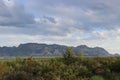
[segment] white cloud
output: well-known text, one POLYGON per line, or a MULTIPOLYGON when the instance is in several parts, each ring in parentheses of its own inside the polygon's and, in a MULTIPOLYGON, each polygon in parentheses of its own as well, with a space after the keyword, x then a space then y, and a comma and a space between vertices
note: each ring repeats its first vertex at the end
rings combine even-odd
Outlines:
MULTIPOLYGON (((88 1, 88 0, 50 0, 28 0, 30 1, 21 0, 24 1, 18 0, 1 0, 0 3, 0 41, 2 41, 1 45, 8 44, 8 45, 12 45, 25 42, 35 42, 56 43, 69 45, 73 45, 86 44, 91 46, 95 46, 98 45, 106 48, 110 46, 105 46, 108 45, 112 41, 116 40, 119 45, 120 35, 120 17, 119 19, 120 13, 120 8, 119 10, 120 5, 120 1, 116 0, 98 0, 100 1, 92 0, 88 1), (103 45, 102 44, 102 43, 107 43, 103 45), (4 42, 4 40, 6 41, 8 42, 4 42)), ((114 50, 116 49, 112 49, 112 45, 109 50, 111 49, 114 50)))

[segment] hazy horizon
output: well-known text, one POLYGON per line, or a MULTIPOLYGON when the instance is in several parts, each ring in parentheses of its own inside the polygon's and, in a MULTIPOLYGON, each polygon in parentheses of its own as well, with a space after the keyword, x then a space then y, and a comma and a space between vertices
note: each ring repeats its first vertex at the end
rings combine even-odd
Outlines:
POLYGON ((0 46, 17 46, 22 43, 38 43, 55 44, 66 45, 71 46, 86 45, 90 47, 96 47, 96 46, 105 48, 108 52, 113 54, 115 53, 119 53, 120 51, 120 17, 119 19, 120 13, 120 1, 116 0, 65 0, 0 0, 0 46))

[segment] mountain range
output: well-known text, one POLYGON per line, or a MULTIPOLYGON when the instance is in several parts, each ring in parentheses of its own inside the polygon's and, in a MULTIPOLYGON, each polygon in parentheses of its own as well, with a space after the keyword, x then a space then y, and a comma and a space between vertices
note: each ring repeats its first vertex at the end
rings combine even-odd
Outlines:
MULTIPOLYGON (((0 56, 32 56, 30 55, 35 56, 60 56, 64 54, 67 47, 71 47, 71 46, 60 45, 56 44, 50 44, 52 45, 45 44, 31 43, 27 43, 25 44, 21 44, 17 47, 13 46, 15 47, 7 47, 3 46, 5 47, 0 47, 0 56)), ((110 55, 108 51, 104 50, 106 49, 100 47, 96 47, 92 48, 85 45, 79 45, 81 46, 73 47, 72 47, 74 51, 76 53, 74 54, 83 53, 84 56, 108 56, 110 55)))

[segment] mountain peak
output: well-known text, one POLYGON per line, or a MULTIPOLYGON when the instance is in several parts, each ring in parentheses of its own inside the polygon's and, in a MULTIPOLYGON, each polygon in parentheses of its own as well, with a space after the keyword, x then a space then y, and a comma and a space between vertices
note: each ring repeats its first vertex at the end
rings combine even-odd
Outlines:
MULTIPOLYGON (((49 44, 45 44, 41 43, 43 44, 35 43, 27 43, 25 44, 21 44, 17 47, 6 47, 8 48, 4 47, 0 47, 0 56, 6 55, 7 56, 16 56, 16 55, 20 56, 20 55, 24 56, 28 55, 27 56, 31 55, 35 55, 36 57, 36 55, 43 56, 55 56, 62 55, 64 54, 67 47, 71 47, 69 46, 55 44, 47 45, 49 44)), ((74 50, 76 54, 80 52, 83 52, 85 56, 103 56, 101 55, 105 56, 110 54, 103 48, 99 47, 92 48, 85 45, 79 45, 81 46, 73 47, 73 51, 74 50)))

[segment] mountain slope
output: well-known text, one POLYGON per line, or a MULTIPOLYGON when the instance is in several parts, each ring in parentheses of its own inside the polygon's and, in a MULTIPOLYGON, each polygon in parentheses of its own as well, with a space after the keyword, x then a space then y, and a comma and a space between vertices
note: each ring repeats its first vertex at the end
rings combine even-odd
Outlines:
POLYGON ((86 46, 87 45, 80 45, 82 46, 78 46, 74 48, 75 53, 80 53, 78 52, 84 53, 85 56, 108 56, 109 54, 104 48, 98 47, 91 48, 86 46))
MULTIPOLYGON (((59 45, 55 44, 50 45, 44 44, 32 43, 28 43, 26 44, 21 44, 17 47, 0 47, 0 56, 28 56, 32 55, 41 56, 56 56, 63 55, 65 53, 65 49, 70 46, 59 45)), ((82 46, 73 47, 73 51, 74 50, 76 54, 81 52, 84 53, 85 56, 107 56, 110 54, 103 48, 98 47, 92 48, 88 47, 85 45, 80 45, 82 46)))

